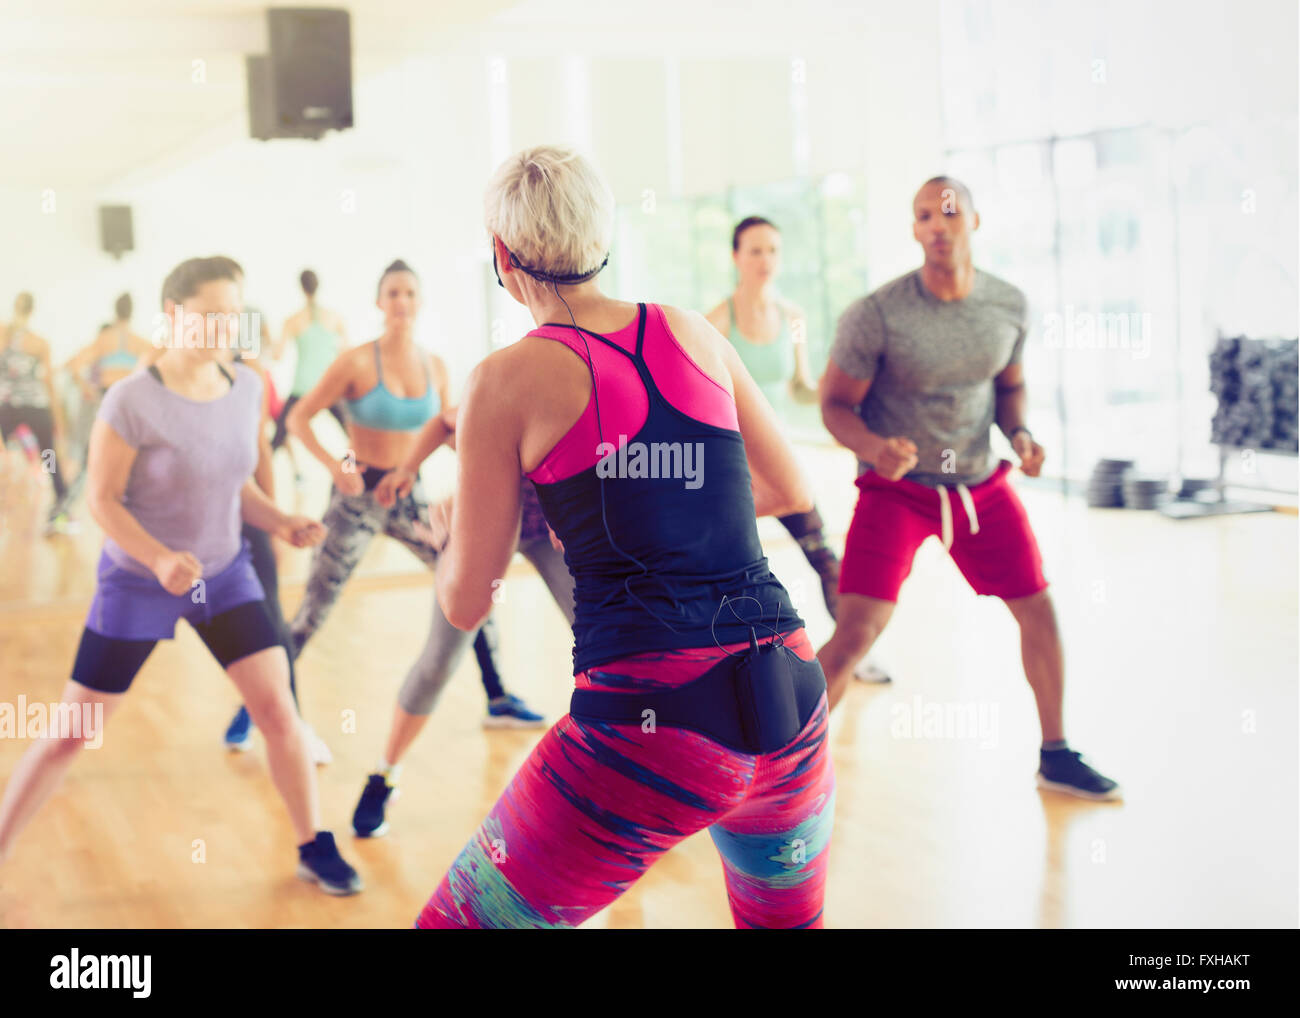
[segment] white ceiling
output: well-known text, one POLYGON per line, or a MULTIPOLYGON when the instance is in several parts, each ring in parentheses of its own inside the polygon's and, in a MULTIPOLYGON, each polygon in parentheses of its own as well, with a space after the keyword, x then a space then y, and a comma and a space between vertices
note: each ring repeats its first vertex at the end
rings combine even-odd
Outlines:
MULTIPOLYGON (((64 187, 98 191, 185 159, 198 148, 243 135, 246 115, 245 55, 266 52, 266 3, 253 0, 0 0, 0 192, 64 187)), ((317 0, 349 9, 352 19, 354 84, 415 54, 426 54, 462 40, 475 46, 490 34, 492 45, 511 55, 559 56, 586 49, 608 54, 645 54, 789 51, 799 37, 820 44, 849 41, 897 0, 697 0, 317 0)), ((278 6, 306 5, 313 0, 279 0, 278 6)))
MULTIPOLYGON (((266 52, 266 3, 255 0, 0 0, 0 191, 70 187, 98 190, 120 183, 125 176, 181 160, 198 147, 242 134, 246 114, 245 55, 266 52)), ((871 30, 898 0, 659 0, 315 0, 351 11, 354 84, 413 55, 428 53, 462 40, 475 45, 490 34, 492 45, 511 55, 558 56, 586 49, 609 55, 687 53, 716 57, 726 52, 790 51, 800 37, 813 44, 850 43, 856 32, 871 30)), ((278 0, 278 6, 309 5, 313 0, 278 0)), ((940 0, 909 0, 936 6, 940 0)))
MULTIPOLYGON (((265 3, 235 0, 0 0, 0 148, 4 153, 0 190, 68 186, 97 188, 188 147, 212 131, 246 115, 245 54, 266 52, 265 3)), ((507 0, 438 0, 419 4, 410 0, 351 0, 354 82, 412 55, 445 43, 452 34, 487 20, 511 5, 507 0)))

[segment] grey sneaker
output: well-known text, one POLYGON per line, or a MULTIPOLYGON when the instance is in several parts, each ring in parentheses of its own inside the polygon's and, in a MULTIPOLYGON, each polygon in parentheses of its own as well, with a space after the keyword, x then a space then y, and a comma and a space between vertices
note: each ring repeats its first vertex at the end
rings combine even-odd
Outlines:
POLYGON ((854 671, 854 677, 863 682, 880 684, 892 682, 892 678, 885 666, 868 655, 859 662, 854 671))

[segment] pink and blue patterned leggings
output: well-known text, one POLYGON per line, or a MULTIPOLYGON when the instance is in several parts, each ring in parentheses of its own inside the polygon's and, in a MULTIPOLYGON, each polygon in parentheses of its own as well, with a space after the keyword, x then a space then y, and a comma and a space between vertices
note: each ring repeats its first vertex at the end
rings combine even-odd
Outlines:
MULTIPOLYGON (((650 732, 637 725, 580 722, 566 714, 544 736, 458 857, 418 917, 417 928, 544 928, 577 926, 620 896, 665 852, 693 833, 707 827, 721 858, 731 910, 738 928, 820 928, 823 924, 823 897, 834 811, 834 779, 827 737, 827 710, 824 696, 802 731, 781 750, 758 756, 728 748, 693 730, 661 726, 650 732)), ((717 646, 641 654, 577 674, 577 687, 623 691, 673 687, 694 680, 722 659, 725 651, 717 646)), ((788 634, 784 643, 803 661, 818 665, 805 631, 788 634)))

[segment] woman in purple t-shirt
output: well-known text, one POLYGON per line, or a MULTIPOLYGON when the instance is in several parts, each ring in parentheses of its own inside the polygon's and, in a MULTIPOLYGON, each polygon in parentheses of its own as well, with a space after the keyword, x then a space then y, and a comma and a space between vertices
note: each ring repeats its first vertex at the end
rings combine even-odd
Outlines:
POLYGON ((107 392, 91 435, 87 505, 106 535, 96 588, 69 683, 63 692, 64 717, 95 718, 75 731, 57 730, 32 745, 18 764, 0 802, 0 861, 6 856, 18 834, 54 790, 84 741, 95 741, 159 639, 173 638, 177 619, 186 619, 229 675, 266 738, 271 775, 288 809, 300 846, 298 875, 337 895, 361 890, 360 877, 339 855, 331 833, 320 830, 315 773, 290 692, 288 662, 240 533, 244 521, 302 547, 321 542, 325 530, 317 521, 282 513, 253 482, 262 394, 261 380, 249 367, 221 363, 232 332, 220 327, 236 320, 241 301, 232 261, 205 257, 184 262, 169 275, 163 286, 163 311, 177 329, 153 367, 125 378, 107 392))

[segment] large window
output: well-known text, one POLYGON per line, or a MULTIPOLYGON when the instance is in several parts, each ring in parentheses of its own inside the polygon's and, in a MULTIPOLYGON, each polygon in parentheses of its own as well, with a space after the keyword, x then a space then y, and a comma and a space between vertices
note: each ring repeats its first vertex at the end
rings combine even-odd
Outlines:
POLYGON ((1152 131, 1118 130, 1078 138, 1017 143, 949 154, 952 171, 971 186, 982 221, 975 243, 976 263, 1024 290, 1030 304, 1030 333, 1024 357, 1034 432, 1052 454, 1052 474, 1082 478, 1101 455, 1138 458, 1147 469, 1173 471, 1180 457, 1178 315, 1171 192, 1157 178, 1164 137, 1152 131), (1153 416, 1165 426, 1150 429, 1153 416))
MULTIPOLYGON (((866 293, 867 274, 864 256, 862 180, 847 174, 831 174, 819 180, 783 181, 756 187, 733 188, 721 194, 667 201, 649 196, 641 202, 619 206, 614 255, 611 259, 612 291, 628 300, 643 296, 656 301, 706 311, 733 292, 736 280, 731 255, 731 232, 736 222, 748 215, 762 215, 780 226, 782 237, 782 268, 776 284, 780 294, 802 307, 807 315, 809 361, 815 378, 825 368, 837 316, 848 303, 866 293)), ((775 408, 802 438, 825 438, 818 407, 785 399, 775 408)))
MULTIPOLYGON (((950 170, 971 186, 984 221, 975 243, 976 262, 1020 287, 1029 297, 1032 325, 1025 358, 1033 428, 1050 452, 1046 473, 1082 479, 1100 456, 1135 457, 1141 469, 1160 474, 1213 475, 1219 451, 1211 445, 1208 355, 1219 333, 1293 338, 1297 335, 1296 180, 1295 53, 1290 49, 1289 96, 1269 86, 1274 69, 1254 65, 1241 48, 1246 37, 1271 46, 1269 25, 1202 18, 1164 21, 1132 5, 1020 5, 1000 0, 945 0, 942 24, 945 119, 950 170)), ((1271 460, 1240 482, 1294 488, 1294 463, 1271 460)))

